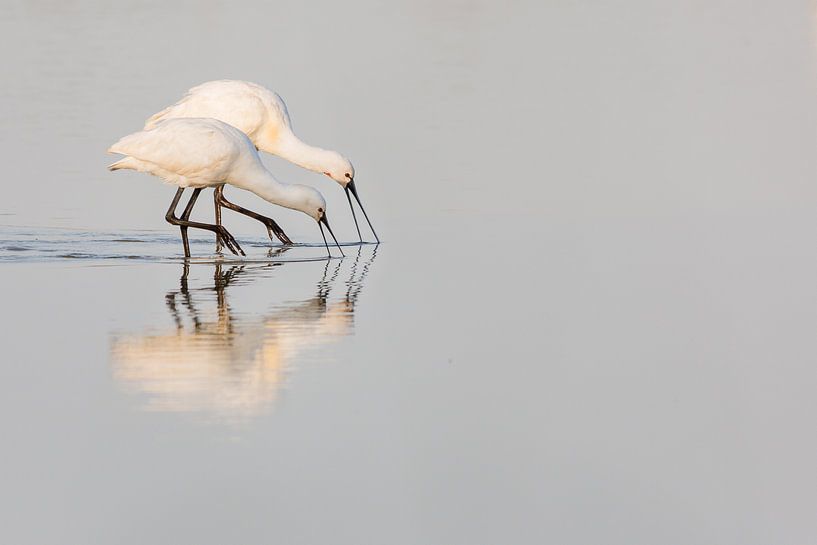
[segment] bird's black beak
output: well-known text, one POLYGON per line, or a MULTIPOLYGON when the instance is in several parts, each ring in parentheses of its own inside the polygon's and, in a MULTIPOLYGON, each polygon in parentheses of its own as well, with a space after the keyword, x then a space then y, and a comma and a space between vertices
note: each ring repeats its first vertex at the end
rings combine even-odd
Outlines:
POLYGON ((349 194, 351 192, 363 212, 367 222, 378 243, 380 242, 376 232, 374 229, 362 204, 356 189, 355 183, 353 178, 349 177, 349 182, 344 188, 353 216, 356 226, 360 241, 362 242, 362 239, 352 203, 349 194))
POLYGON ((332 237, 342 256, 346 257, 345 256, 331 228, 324 212, 321 217, 319 221, 319 225, 323 237, 327 251, 331 258, 331 252, 329 252, 328 244, 326 240, 325 235, 323 231, 323 226, 324 224, 332 237))

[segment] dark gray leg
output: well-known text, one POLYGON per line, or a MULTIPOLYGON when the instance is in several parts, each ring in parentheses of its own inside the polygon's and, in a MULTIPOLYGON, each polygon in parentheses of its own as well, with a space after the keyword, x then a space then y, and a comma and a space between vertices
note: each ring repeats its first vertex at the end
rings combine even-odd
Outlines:
MULTIPOLYGON (((222 226, 221 215, 221 207, 219 203, 224 185, 215 188, 214 193, 215 221, 216 225, 222 226)), ((216 253, 220 253, 222 249, 222 244, 220 236, 216 235, 216 253)))
MULTIPOLYGON (((187 219, 180 219, 175 216, 175 209, 184 190, 183 188, 179 188, 166 214, 166 220, 170 223, 174 225, 197 228, 210 231, 220 236, 228 248, 236 255, 245 255, 238 244, 234 237, 222 226, 190 221, 187 219)), ((190 258, 189 246, 185 246, 185 257, 190 258)), ((194 195, 191 200, 194 204, 200 189, 194 195)), ((188 205, 192 211, 192 205, 188 204, 188 205)))
MULTIPOLYGON (((194 205, 198 197, 202 190, 201 188, 195 188, 193 193, 181 216, 181 220, 188 221, 194 205)), ((180 228, 182 238, 186 257, 190 257, 189 243, 188 238, 188 226, 182 225, 180 228)))
MULTIPOLYGON (((174 196, 174 197, 166 214, 166 221, 174 225, 178 225, 175 215, 175 210, 184 191, 184 188, 179 188, 174 196)), ((189 245, 186 236, 186 232, 182 230, 182 237, 184 248, 184 252, 185 258, 189 258, 190 254, 189 245)))
POLYGON ((273 233, 283 244, 292 244, 292 242, 278 224, 272 219, 244 208, 229 201, 223 195, 224 187, 220 186, 215 192, 217 217, 220 217, 219 207, 223 206, 242 214, 257 220, 264 224, 267 228, 269 238, 273 241, 273 233))

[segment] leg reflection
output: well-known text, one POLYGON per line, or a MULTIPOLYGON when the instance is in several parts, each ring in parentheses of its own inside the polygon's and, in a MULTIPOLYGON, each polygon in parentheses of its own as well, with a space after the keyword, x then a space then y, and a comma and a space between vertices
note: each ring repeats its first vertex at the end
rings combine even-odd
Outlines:
POLYGON ((196 272, 206 271, 206 264, 184 264, 176 288, 163 294, 163 305, 169 314, 170 321, 165 331, 148 322, 143 331, 112 334, 110 348, 110 359, 115 379, 130 390, 139 393, 147 410, 193 413, 216 419, 241 421, 267 411, 273 404, 282 381, 304 361, 325 361, 334 357, 333 344, 354 333, 354 316, 356 301, 374 256, 361 251, 349 271, 345 292, 331 297, 345 266, 339 261, 226 265, 222 263, 213 264, 212 278, 203 279, 196 272), (295 290, 305 274, 315 274, 312 297, 298 298, 294 291, 282 288, 290 285, 295 290))

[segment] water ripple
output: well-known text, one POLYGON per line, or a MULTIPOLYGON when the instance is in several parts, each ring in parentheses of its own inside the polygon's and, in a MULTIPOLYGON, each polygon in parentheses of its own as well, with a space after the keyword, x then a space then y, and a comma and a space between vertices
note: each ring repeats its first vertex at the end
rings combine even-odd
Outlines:
MULTIPOLYGON (((0 226, 0 262, 38 262, 60 260, 109 260, 182 261, 180 241, 176 233, 161 233, 154 231, 131 231, 124 235, 120 232, 88 231, 54 228, 35 228, 0 226)), ((234 262, 248 263, 313 261, 327 259, 323 243, 302 243, 284 246, 259 237, 241 237, 241 244, 250 253, 245 257, 214 253, 213 239, 209 237, 191 237, 190 242, 193 262, 203 263, 234 262)), ((356 243, 341 243, 342 246, 360 246, 356 243)))

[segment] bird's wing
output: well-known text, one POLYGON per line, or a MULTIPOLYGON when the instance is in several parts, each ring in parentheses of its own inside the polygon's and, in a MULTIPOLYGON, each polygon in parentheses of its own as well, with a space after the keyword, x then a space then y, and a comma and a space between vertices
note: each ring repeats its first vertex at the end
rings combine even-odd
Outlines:
POLYGON ((220 82, 208 82, 189 89, 181 99, 172 105, 151 116, 145 123, 144 128, 149 129, 154 127, 159 123, 168 119, 177 118, 202 117, 215 117, 212 115, 207 115, 208 102, 213 98, 217 98, 221 92, 221 87, 220 82))
POLYGON ((265 123, 269 109, 256 91, 256 86, 247 82, 222 80, 205 83, 192 88, 175 104, 151 116, 145 123, 146 130, 165 120, 175 118, 214 118, 237 128, 254 140, 265 123))
MULTIPOLYGON (((242 100, 250 102, 263 108, 264 120, 267 124, 277 127, 282 126, 290 129, 292 125, 286 105, 280 95, 258 84, 247 81, 231 81, 210 82, 211 85, 219 84, 221 88, 222 92, 230 92, 241 93, 242 100)), ((261 112, 257 110, 253 110, 255 114, 260 116, 261 112)))
POLYGON ((187 92, 181 99, 174 104, 156 113, 145 121, 144 129, 149 129, 153 128, 159 123, 168 119, 190 117, 213 117, 211 116, 201 116, 189 115, 190 111, 195 109, 197 100, 197 96, 195 92, 197 88, 195 87, 187 91, 187 92))
POLYGON ((253 92, 263 105, 266 111, 268 118, 268 122, 279 124, 287 128, 291 129, 291 121, 286 104, 280 95, 260 85, 248 83, 253 92))
POLYGON ((237 136, 224 130, 211 120, 183 119, 175 119, 159 123, 152 129, 142 131, 126 136, 109 148, 109 152, 122 154, 157 166, 162 171, 187 178, 206 178, 214 182, 224 180, 230 167, 241 153, 241 144, 237 136))

